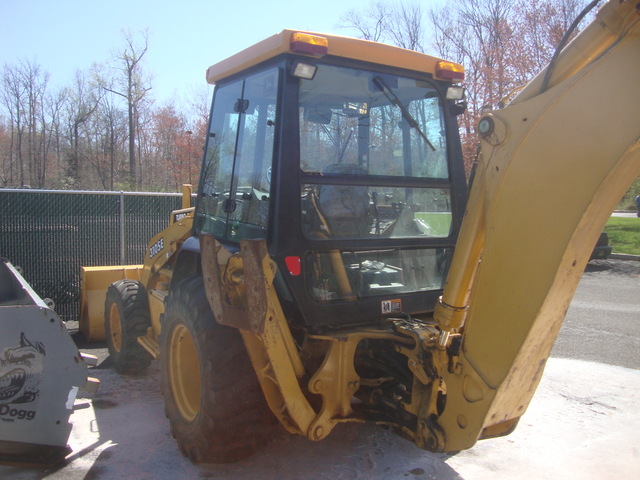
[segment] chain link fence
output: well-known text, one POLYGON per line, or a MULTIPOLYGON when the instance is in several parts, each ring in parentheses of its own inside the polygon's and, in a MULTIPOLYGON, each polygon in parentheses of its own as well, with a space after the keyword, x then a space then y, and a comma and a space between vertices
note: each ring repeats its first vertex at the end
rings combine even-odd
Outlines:
POLYGON ((181 207, 181 194, 162 194, 119 192, 52 191, 0 189, 0 206, 2 213, 0 224, 0 255, 22 269, 22 274, 41 298, 50 298, 55 302, 58 315, 65 320, 77 320, 79 309, 80 281, 80 267, 85 266, 142 264, 147 241, 168 226, 170 212, 181 207))

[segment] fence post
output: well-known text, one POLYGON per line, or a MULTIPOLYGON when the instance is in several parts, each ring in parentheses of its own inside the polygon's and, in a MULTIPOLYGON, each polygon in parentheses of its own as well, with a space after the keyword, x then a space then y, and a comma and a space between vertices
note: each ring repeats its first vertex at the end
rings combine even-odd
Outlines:
POLYGON ((125 265, 125 219, 124 198, 124 192, 120 190, 120 265, 125 265))

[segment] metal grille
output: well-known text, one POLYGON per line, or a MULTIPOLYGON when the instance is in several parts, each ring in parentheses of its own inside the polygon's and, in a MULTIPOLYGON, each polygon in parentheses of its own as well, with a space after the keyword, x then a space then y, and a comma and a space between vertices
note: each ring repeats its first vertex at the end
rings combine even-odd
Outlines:
POLYGON ((40 191, 30 190, 0 190, 0 210, 2 214, 0 225, 0 256, 7 258, 13 264, 22 268, 24 277, 42 298, 50 298, 55 301, 57 314, 65 320, 77 320, 79 306, 80 276, 80 266, 142 264, 146 245, 149 239, 167 226, 170 212, 181 205, 180 194, 148 194, 120 192, 40 191))

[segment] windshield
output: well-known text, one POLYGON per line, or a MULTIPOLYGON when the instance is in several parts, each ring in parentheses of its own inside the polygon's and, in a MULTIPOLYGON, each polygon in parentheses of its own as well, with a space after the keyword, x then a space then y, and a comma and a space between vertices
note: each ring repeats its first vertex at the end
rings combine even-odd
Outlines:
POLYGON ((446 237, 450 234, 451 212, 447 147, 441 98, 435 86, 427 81, 329 65, 319 65, 313 80, 301 80, 299 97, 300 137, 304 225, 307 236, 318 239, 342 237, 360 238, 387 237, 446 237))

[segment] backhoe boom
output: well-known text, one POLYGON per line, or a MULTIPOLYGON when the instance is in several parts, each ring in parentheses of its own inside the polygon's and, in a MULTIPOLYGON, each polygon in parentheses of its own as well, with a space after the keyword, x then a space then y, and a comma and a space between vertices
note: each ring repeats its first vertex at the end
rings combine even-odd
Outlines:
POLYGON ((634 80, 640 78, 640 16, 634 2, 608 2, 593 21, 559 57, 548 89, 540 93, 543 72, 505 108, 486 115, 479 123, 482 137, 481 159, 470 195, 466 216, 441 301, 435 315, 442 328, 444 341, 449 333, 463 333, 462 347, 453 372, 443 367, 447 391, 447 406, 439 421, 447 433, 447 451, 471 447, 478 437, 492 436, 509 429, 524 412, 538 384, 547 359, 591 251, 610 214, 634 178, 640 174, 640 100, 634 80))

